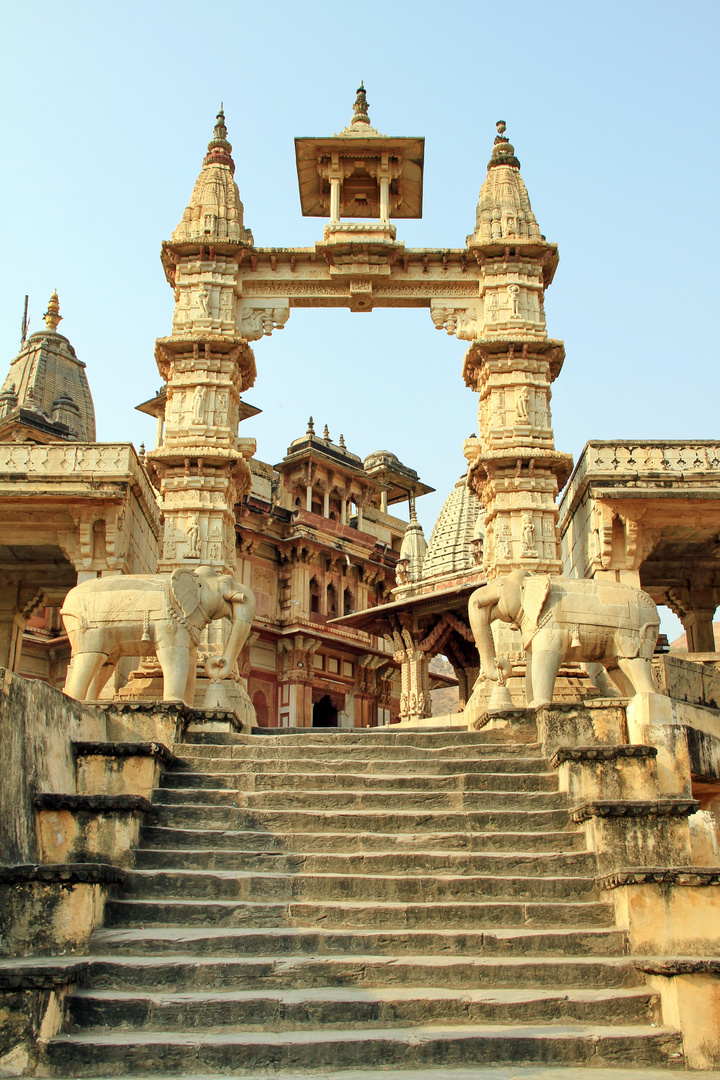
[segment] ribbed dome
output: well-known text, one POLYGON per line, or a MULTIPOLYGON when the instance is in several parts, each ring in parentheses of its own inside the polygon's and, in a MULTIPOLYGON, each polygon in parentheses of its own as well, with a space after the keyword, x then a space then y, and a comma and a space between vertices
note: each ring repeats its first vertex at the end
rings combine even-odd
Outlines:
MULTIPOLYGON (((51 328, 31 335, 23 344, 19 353, 13 360, 0 392, 0 416, 9 418, 22 415, 27 422, 34 416, 42 427, 52 422, 65 425, 67 432, 58 431, 57 437, 76 439, 82 441, 94 441, 96 436, 94 407, 85 371, 85 364, 77 358, 75 351, 69 340, 51 328)), ((56 325, 60 317, 52 318, 52 307, 49 325, 56 325)))
POLYGON ((423 565, 422 581, 436 576, 472 570, 476 566, 473 554, 473 538, 477 539, 478 518, 483 512, 477 497, 467 486, 465 476, 463 476, 445 501, 433 529, 423 565))

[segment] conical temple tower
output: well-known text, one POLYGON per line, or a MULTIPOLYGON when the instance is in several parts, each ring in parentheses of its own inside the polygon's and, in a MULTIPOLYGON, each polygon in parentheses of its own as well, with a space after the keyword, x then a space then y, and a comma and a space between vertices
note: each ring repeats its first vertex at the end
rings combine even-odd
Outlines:
POLYGON ((486 508, 485 527, 484 568, 489 579, 516 568, 553 573, 562 571, 555 501, 572 468, 572 456, 555 451, 550 409, 551 385, 560 371, 564 357, 563 343, 547 337, 543 300, 558 263, 557 246, 545 240, 533 214, 519 164, 501 121, 477 208, 476 228, 466 241, 480 268, 481 310, 477 335, 465 357, 463 374, 468 387, 479 392, 479 439, 466 440, 465 451, 470 467, 468 480, 486 508))
MULTIPOLYGON (((240 394, 254 384, 256 372, 253 352, 236 325, 236 281, 238 265, 254 242, 251 233, 243 227, 243 208, 233 176, 235 169, 222 108, 189 204, 170 242, 163 244, 162 259, 168 281, 174 289, 175 305, 172 334, 156 341, 156 362, 167 387, 164 430, 158 446, 147 455, 148 467, 163 497, 164 537, 158 571, 171 573, 179 567, 209 566, 219 572, 234 573, 236 565, 235 505, 252 486, 248 461, 255 452, 255 440, 237 438, 239 420, 245 415, 240 394)), ((228 693, 240 714, 249 719, 253 709, 240 683, 233 688, 199 679, 195 704, 207 707, 228 705, 228 693)), ((221 649, 219 624, 214 623, 200 653, 221 649)))

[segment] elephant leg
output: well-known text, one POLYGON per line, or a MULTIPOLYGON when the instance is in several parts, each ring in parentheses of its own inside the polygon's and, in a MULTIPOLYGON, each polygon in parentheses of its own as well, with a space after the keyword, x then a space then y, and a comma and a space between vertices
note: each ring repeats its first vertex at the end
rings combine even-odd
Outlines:
POLYGON ((533 699, 528 703, 529 707, 536 708, 552 703, 555 682, 564 657, 562 652, 551 650, 542 650, 532 649, 532 687, 533 699))
POLYGON ((634 693, 657 693, 657 688, 652 677, 652 669, 650 661, 641 657, 633 658, 618 658, 618 665, 620 669, 632 685, 634 693))
MULTIPOLYGON (((157 658, 163 672, 163 700, 168 700, 184 701, 188 681, 189 649, 185 646, 165 646, 157 648, 157 658)), ((191 700, 186 704, 192 704, 191 700)))
POLYGON ((526 654, 526 668, 524 684, 526 703, 529 707, 533 699, 532 661, 532 654, 530 650, 526 654))
POLYGON ((191 649, 189 653, 189 663, 187 679, 184 696, 185 701, 188 705, 192 705, 194 699, 197 669, 197 649, 191 649))
POLYGON ((112 675, 113 675, 116 669, 114 664, 106 662, 92 680, 88 690, 87 696, 88 700, 98 700, 103 689, 112 675))
POLYGON ((65 694, 78 700, 87 700, 89 688, 98 673, 108 659, 106 654, 98 652, 86 652, 74 655, 67 673, 64 690, 65 694))
POLYGON ((629 678, 618 668, 607 669, 607 674, 619 690, 622 696, 626 697, 630 697, 634 696, 634 688, 629 678))

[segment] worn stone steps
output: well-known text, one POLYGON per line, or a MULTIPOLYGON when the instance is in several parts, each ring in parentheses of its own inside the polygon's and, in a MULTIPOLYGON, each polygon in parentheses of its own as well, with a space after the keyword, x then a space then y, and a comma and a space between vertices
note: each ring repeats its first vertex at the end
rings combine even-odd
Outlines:
POLYGON ((631 962, 625 957, 588 956, 584 957, 421 955, 363 954, 283 955, 219 957, 188 953, 176 956, 109 955, 89 957, 90 971, 88 986, 97 989, 163 990, 177 992, 204 989, 306 988, 311 987, 352 986, 369 988, 395 986, 443 986, 449 988, 622 988, 637 987, 641 982, 631 962))
POLYGON ((292 791, 329 792, 333 793, 363 791, 398 794, 422 792, 433 796, 437 793, 458 791, 527 792, 557 792, 556 774, 548 772, 507 773, 497 772, 459 772, 452 775, 401 775, 395 774, 377 775, 339 770, 317 772, 312 770, 295 773, 279 772, 170 772, 164 776, 161 790, 178 788, 211 790, 228 789, 234 791, 259 792, 270 791, 275 794, 288 788, 292 783, 292 791))
POLYGON ((93 949, 98 952, 119 951, 127 955, 204 955, 221 956, 252 955, 399 954, 420 955, 457 953, 461 955, 620 956, 624 954, 625 937, 621 931, 609 928, 548 928, 476 929, 466 928, 409 930, 311 927, 223 928, 169 926, 155 929, 107 929, 94 936, 93 949))
POLYGON ((334 852, 328 853, 302 853, 248 852, 206 849, 154 849, 145 847, 136 853, 136 869, 161 870, 180 870, 241 871, 245 873, 358 875, 396 874, 421 875, 454 875, 461 874, 526 877, 530 875, 547 876, 582 874, 590 877, 596 871, 596 860, 592 853, 578 851, 569 853, 475 852, 417 851, 413 852, 365 853, 334 852))
POLYGON ((406 852, 435 850, 450 851, 503 851, 552 852, 585 851, 585 833, 579 829, 550 832, 485 832, 481 833, 437 831, 411 832, 406 833, 338 832, 327 830, 316 832, 273 832, 257 830, 197 829, 162 826, 147 826, 142 833, 143 847, 168 850, 193 848, 247 852, 406 852))
POLYGON ((194 793, 194 800, 188 803, 179 798, 173 803, 161 801, 159 795, 153 800, 155 824, 166 827, 193 828, 262 829, 270 833, 287 833, 299 831, 321 832, 325 830, 392 834, 399 833, 448 831, 474 833, 527 830, 532 832, 562 830, 570 824, 570 815, 567 806, 551 809, 505 809, 491 808, 483 810, 444 810, 428 805, 424 810, 391 808, 370 810, 360 808, 328 810, 324 808, 288 809, 237 807, 230 805, 208 805, 199 800, 204 796, 194 793))
POLYGON ((81 991, 72 997, 69 1016, 71 1029, 106 1028, 149 1030, 204 1030, 215 1028, 241 1031, 271 1029, 281 1031, 300 1030, 310 1023, 326 1028, 341 1027, 356 1029, 363 1025, 386 1026, 451 1023, 500 1024, 535 1023, 658 1024, 661 1020, 658 996, 646 988, 602 990, 452 990, 441 987, 376 989, 371 992, 344 987, 304 990, 206 992, 178 994, 139 994, 111 991, 81 991))
POLYGON ((455 811, 493 809, 559 809, 566 805, 566 797, 560 793, 540 793, 509 790, 487 791, 396 790, 391 788, 381 791, 351 790, 278 789, 269 791, 248 791, 217 788, 173 788, 164 786, 155 790, 153 804, 178 806, 201 797, 205 805, 255 810, 273 809, 280 801, 286 809, 362 810, 391 811, 401 802, 406 811, 429 809, 455 811))
POLYGON ((569 1079, 589 1067, 598 1078, 605 1066, 683 1067, 681 1034, 664 1026, 658 999, 627 955, 626 934, 615 927, 612 903, 597 889, 595 858, 585 850, 584 832, 570 822, 568 803, 538 745, 508 741, 520 734, 536 738, 530 725, 503 732, 295 732, 281 736, 187 735, 153 800, 153 812, 120 893, 108 901, 106 926, 93 937, 86 983, 67 1001, 69 1028, 47 1044, 42 1070, 57 1077, 110 1076, 275 1077, 304 1074, 317 1079, 339 1069, 338 1080, 366 1080, 421 1069, 407 1080, 461 1080, 480 1069, 483 1080, 503 1066, 561 1065, 569 1079))
POLYGON ((147 897, 156 896, 260 900, 265 899, 351 899, 367 901, 392 900, 403 902, 470 900, 480 897, 499 899, 584 899, 595 893, 595 878, 563 875, 498 877, 478 874, 394 874, 356 875, 352 873, 284 873, 180 869, 148 870, 128 870, 124 885, 126 895, 147 897))
POLYGON ((141 926, 147 928, 159 925, 216 927, 221 926, 285 927, 304 926, 410 929, 498 927, 607 927, 613 925, 614 909, 611 904, 597 901, 507 902, 434 902, 422 903, 374 902, 370 905, 343 900, 272 902, 185 899, 160 897, 153 899, 118 899, 107 901, 107 926, 141 926))
POLYGON ((541 1062, 560 1059, 567 1065, 605 1065, 618 1064, 652 1066, 666 1063, 674 1054, 681 1060, 682 1046, 680 1033, 644 1025, 611 1026, 601 1025, 433 1025, 378 1029, 365 1026, 353 1029, 220 1033, 135 1031, 103 1033, 86 1032, 62 1035, 49 1041, 46 1052, 48 1064, 55 1071, 72 1066, 77 1077, 92 1075, 101 1064, 102 1075, 127 1075, 129 1070, 150 1069, 156 1073, 206 1071, 214 1074, 249 1069, 290 1069, 308 1072, 322 1068, 349 1068, 361 1061, 369 1068, 415 1067, 541 1062))
MULTIPOLYGON (((374 755, 333 757, 319 756, 313 758, 312 773, 328 772, 334 775, 341 772, 366 775, 424 776, 428 774, 438 776, 462 773, 527 773, 548 772, 546 760, 538 756, 497 756, 434 757, 404 758, 391 757, 378 760, 374 755)), ((185 753, 178 766, 181 771, 176 774, 181 777, 185 772, 250 774, 255 775, 286 773, 294 778, 305 773, 308 762, 304 756, 282 758, 274 755, 270 758, 202 757, 185 753)))

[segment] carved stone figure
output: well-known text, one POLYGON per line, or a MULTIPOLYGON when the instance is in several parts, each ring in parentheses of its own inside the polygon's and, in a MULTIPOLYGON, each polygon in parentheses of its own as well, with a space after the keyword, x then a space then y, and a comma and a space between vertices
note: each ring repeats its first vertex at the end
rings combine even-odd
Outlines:
POLYGON ((552 703, 555 680, 564 661, 600 663, 624 696, 656 692, 651 665, 660 622, 656 606, 647 593, 622 584, 589 579, 567 579, 556 576, 530 574, 524 570, 516 570, 475 591, 469 600, 469 620, 481 660, 482 673, 490 680, 497 681, 499 668, 505 677, 510 673, 509 661, 496 660, 491 624, 495 619, 517 625, 521 631, 526 660, 525 694, 530 708, 552 703))
POLYGON ((527 557, 538 557, 535 547, 535 527, 531 513, 524 513, 522 519, 522 556, 527 557))
POLYGON ((203 420, 204 399, 205 395, 204 388, 198 385, 193 394, 193 420, 199 422, 203 420))
POLYGON ((529 421, 529 412, 530 392, 528 386, 523 386, 519 391, 516 400, 516 416, 519 421, 529 421))
POLYGON ((197 518, 193 518, 188 524, 186 531, 188 539, 188 547, 187 558, 199 558, 198 541, 199 543, 199 526, 197 518))
POLYGON ((72 649, 72 662, 66 680, 65 693, 81 700, 96 700, 121 656, 156 655, 164 676, 163 700, 182 700, 191 705, 193 700, 198 646, 202 632, 211 621, 222 618, 232 619, 232 628, 223 655, 209 657, 204 668, 208 677, 217 681, 229 675, 251 628, 256 601, 251 590, 228 575, 219 575, 210 566, 196 569, 177 568, 171 575, 130 575, 92 579, 72 589, 65 599, 61 613, 72 649))

